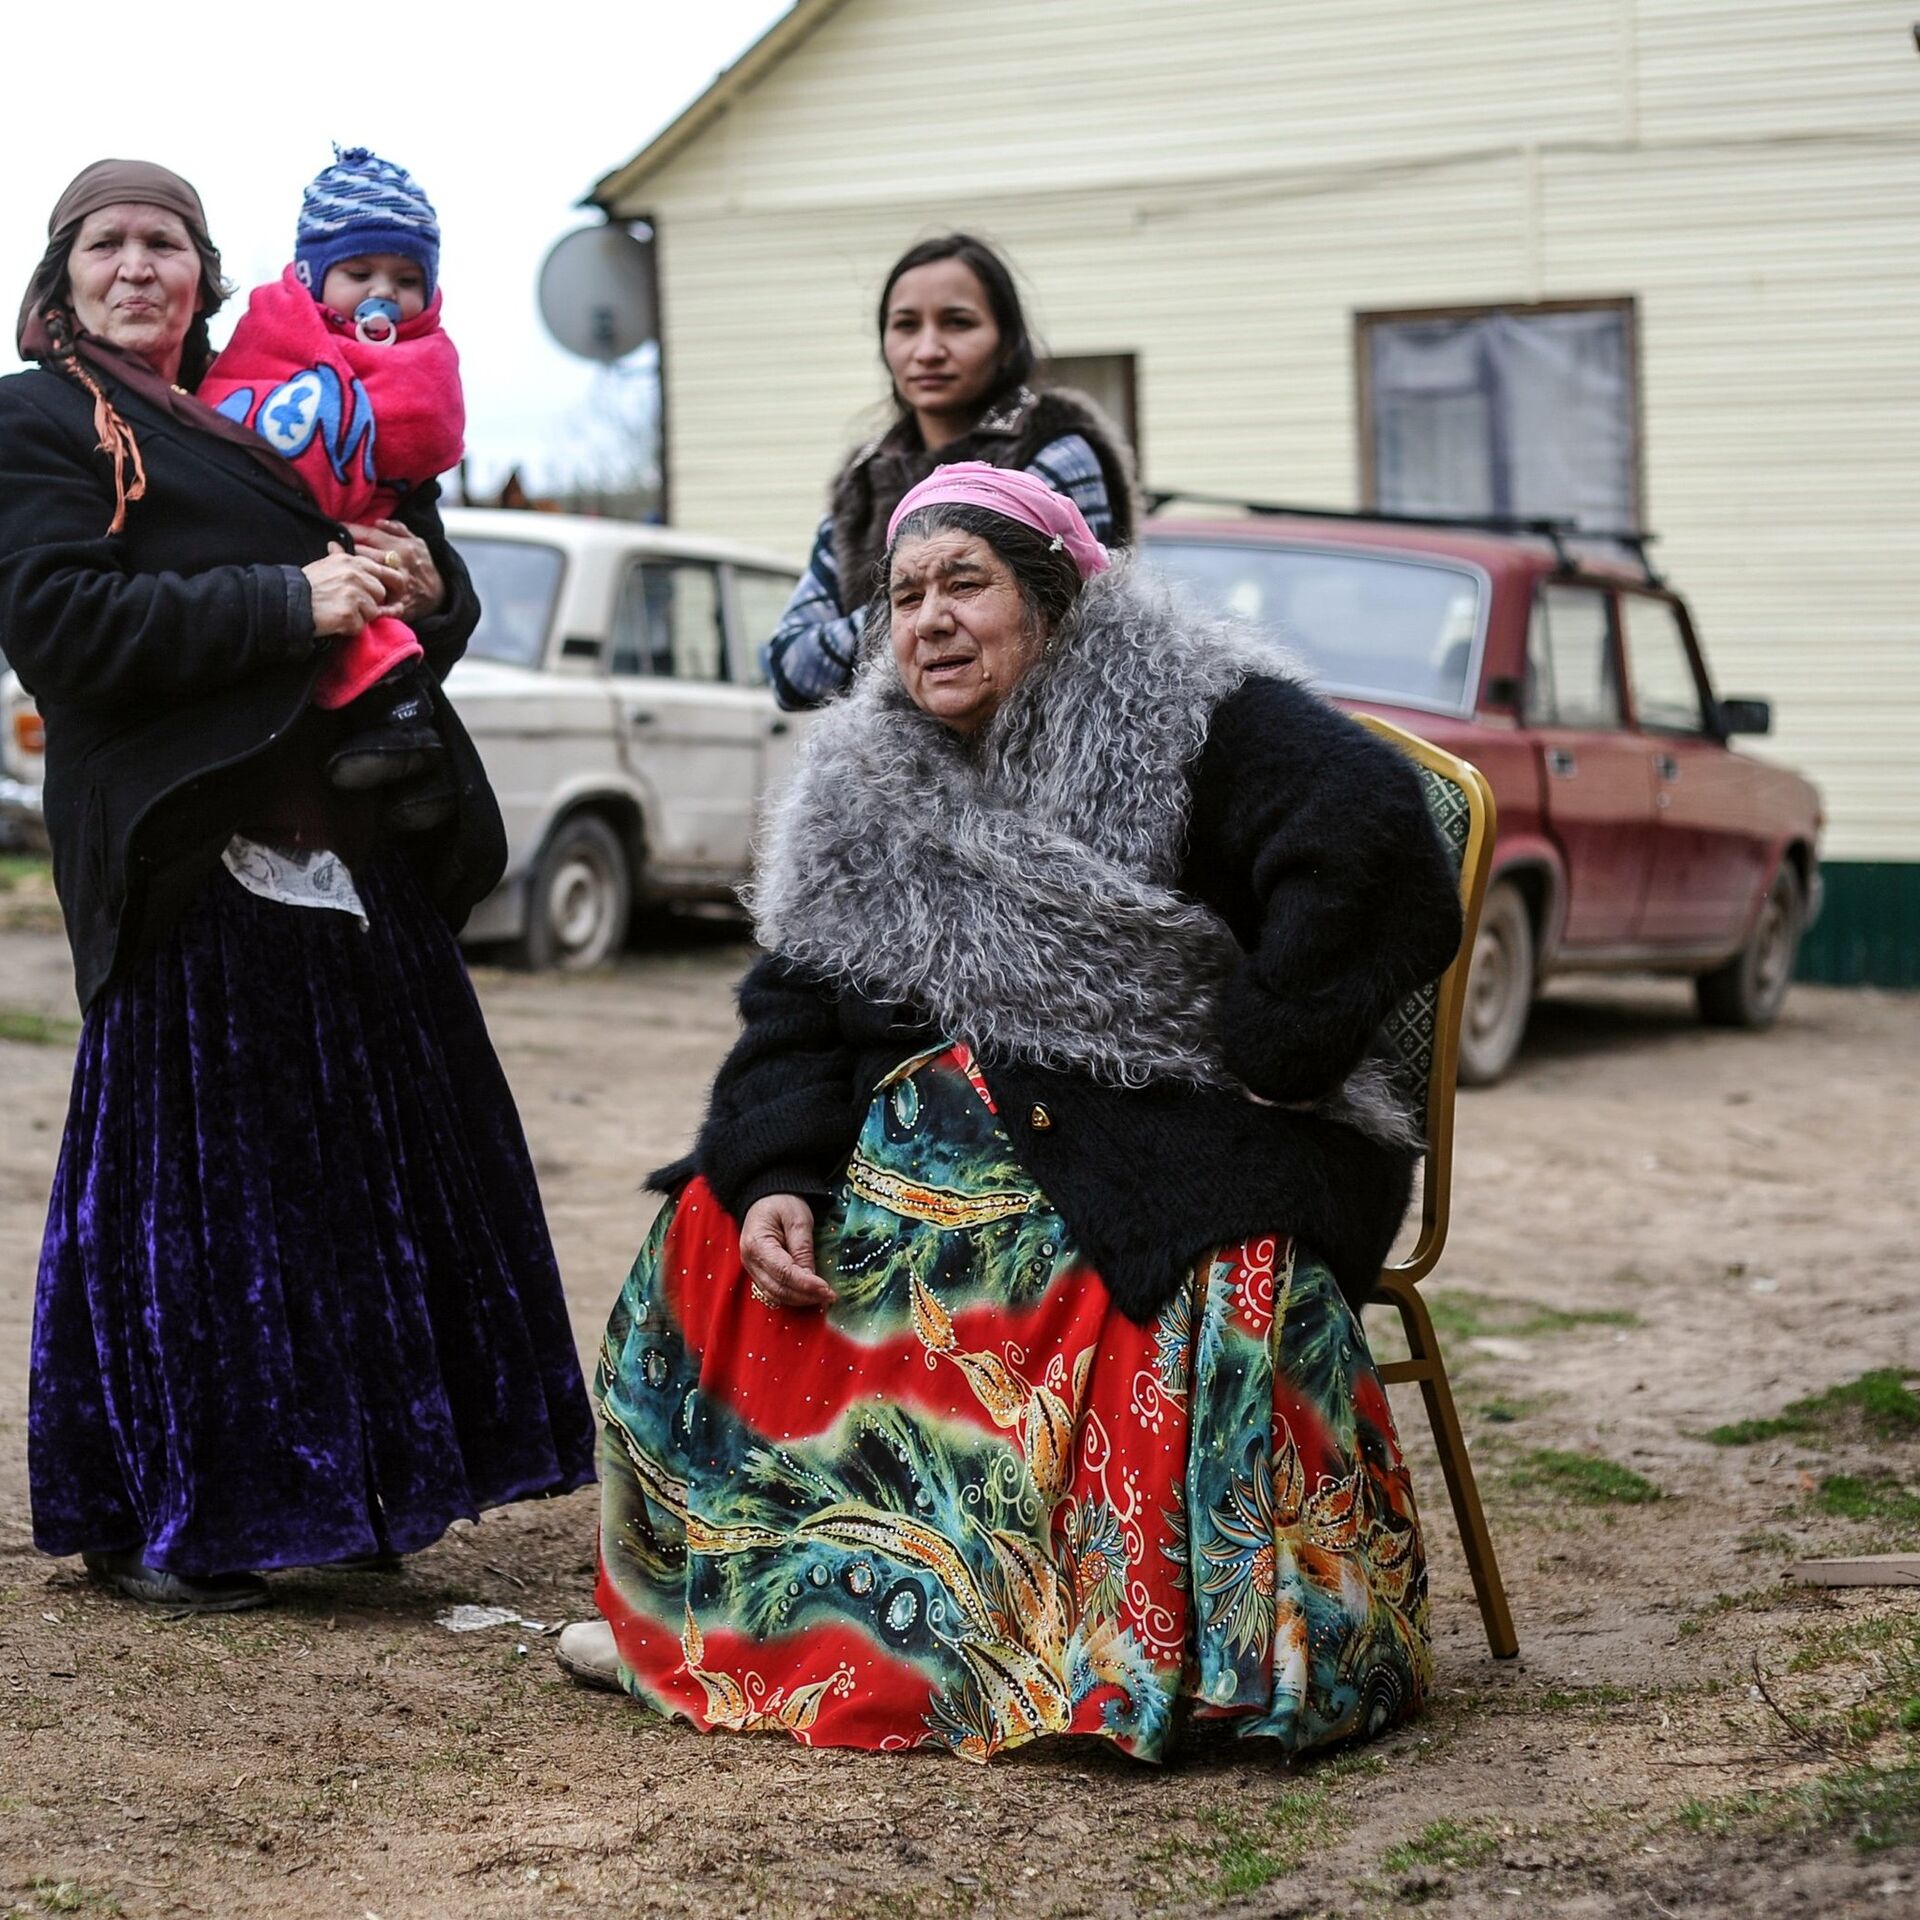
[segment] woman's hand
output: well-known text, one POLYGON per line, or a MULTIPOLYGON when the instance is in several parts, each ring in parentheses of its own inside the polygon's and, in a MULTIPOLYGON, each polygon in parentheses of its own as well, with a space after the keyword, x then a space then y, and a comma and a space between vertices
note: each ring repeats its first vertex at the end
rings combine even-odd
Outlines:
POLYGON ((794 1194, 774 1194, 763 1197, 749 1208, 740 1229, 740 1252, 754 1295, 769 1305, 794 1308, 824 1307, 835 1302, 836 1294, 814 1268, 813 1213, 808 1203, 794 1194))
POLYGON ((433 562, 428 544, 397 519, 384 519, 369 525, 349 524, 349 529, 361 553, 393 567, 402 576, 403 585, 381 610, 410 624, 439 611, 445 599, 445 585, 433 562))
POLYGON ((403 575, 368 554, 347 554, 337 542, 332 542, 325 557, 302 568, 310 585, 315 635, 322 637, 343 637, 357 633, 379 614, 392 611, 391 598, 401 590, 403 575))

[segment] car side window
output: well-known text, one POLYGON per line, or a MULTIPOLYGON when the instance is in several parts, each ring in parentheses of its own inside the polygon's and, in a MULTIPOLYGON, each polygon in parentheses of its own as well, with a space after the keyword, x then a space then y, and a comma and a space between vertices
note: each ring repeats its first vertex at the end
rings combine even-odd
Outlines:
POLYGON ((1702 693, 1680 618, 1670 601, 1638 594, 1622 595, 1628 674, 1636 720, 1639 726, 1654 731, 1695 734, 1707 731, 1702 693))
POLYGON ((1594 588, 1549 584, 1536 597, 1529 630, 1524 713, 1529 724, 1584 728, 1617 728, 1623 721, 1613 636, 1612 597, 1594 588))
POLYGON ((728 678, 717 567, 709 563, 646 560, 631 567, 623 583, 613 622, 610 669, 612 673, 709 682, 728 678))
POLYGON ((776 631, 792 596, 795 582, 791 575, 735 565, 732 573, 741 644, 740 662, 748 684, 765 684, 759 664, 760 650, 776 631))

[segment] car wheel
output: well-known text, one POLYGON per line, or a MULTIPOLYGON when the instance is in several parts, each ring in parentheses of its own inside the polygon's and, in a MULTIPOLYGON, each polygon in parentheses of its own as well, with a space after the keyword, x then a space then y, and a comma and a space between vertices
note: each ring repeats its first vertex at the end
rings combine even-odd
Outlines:
POLYGON ((604 962, 623 948, 630 920, 633 891, 626 850, 612 827, 598 815, 580 812, 558 825, 539 857, 529 883, 527 926, 512 950, 515 963, 532 970, 582 971, 604 962))
POLYGON ((1698 1014, 1709 1025, 1756 1030, 1770 1026, 1778 1016, 1791 981, 1803 926, 1804 906, 1798 871, 1784 860, 1774 877, 1753 933, 1744 947, 1722 967, 1695 979, 1698 1014))
POLYGON ((1467 1086, 1492 1085, 1506 1073, 1524 1037, 1534 995, 1536 962, 1532 923, 1525 897, 1512 882, 1496 882, 1486 896, 1471 959, 1461 1029, 1458 1081, 1467 1086))

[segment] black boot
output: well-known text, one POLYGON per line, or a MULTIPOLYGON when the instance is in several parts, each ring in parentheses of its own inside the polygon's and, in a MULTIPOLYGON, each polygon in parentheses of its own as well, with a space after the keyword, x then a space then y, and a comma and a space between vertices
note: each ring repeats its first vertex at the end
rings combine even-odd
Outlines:
POLYGON ((442 753, 429 760, 424 771, 387 795, 381 813, 387 829, 396 834, 422 833, 445 823, 457 811, 458 793, 446 765, 446 756, 442 753))
POLYGON ((343 736, 327 763, 328 781, 338 789, 363 790, 388 786, 419 777, 445 752, 434 724, 430 679, 418 660, 396 667, 339 713, 343 736))
POLYGON ((266 1582, 252 1572, 187 1577, 149 1566, 138 1549, 112 1552, 87 1552, 81 1556, 89 1574, 98 1582, 127 1597, 178 1613, 244 1612, 267 1604, 269 1596, 266 1582))

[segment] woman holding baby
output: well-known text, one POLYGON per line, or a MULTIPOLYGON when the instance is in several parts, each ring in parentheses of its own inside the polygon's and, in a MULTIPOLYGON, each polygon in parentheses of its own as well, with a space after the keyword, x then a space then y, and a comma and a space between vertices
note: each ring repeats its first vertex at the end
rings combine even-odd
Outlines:
POLYGON ((439 686, 478 620, 471 584, 441 530, 434 478, 445 432, 385 435, 426 467, 384 468, 371 430, 342 463, 363 486, 333 488, 300 468, 298 394, 357 376, 352 356, 435 332, 438 234, 430 205, 401 169, 349 152, 308 191, 295 256, 321 271, 260 292, 234 341, 256 355, 223 381, 206 325, 227 294, 197 192, 176 174, 144 162, 97 162, 61 195, 19 317, 18 347, 33 369, 0 381, 0 630, 46 721, 46 818, 85 1020, 38 1278, 29 1441, 36 1542, 129 1596, 180 1610, 238 1610, 264 1601, 263 1571, 295 1565, 387 1565, 484 1507, 575 1487, 592 1477, 591 1422, 525 1141, 452 937, 501 872, 504 838, 480 762, 439 686), (386 326, 358 310, 391 294, 386 326))

